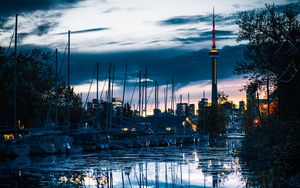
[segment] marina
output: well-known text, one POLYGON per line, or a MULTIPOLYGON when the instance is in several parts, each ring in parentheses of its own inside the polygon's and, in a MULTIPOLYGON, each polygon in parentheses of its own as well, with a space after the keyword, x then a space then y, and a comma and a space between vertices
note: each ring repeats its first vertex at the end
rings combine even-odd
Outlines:
POLYGON ((30 183, 37 186, 56 187, 71 187, 75 186, 82 187, 204 187, 221 186, 219 187, 245 186, 245 182, 242 173, 247 173, 247 169, 242 169, 243 164, 239 159, 236 152, 241 145, 241 140, 231 138, 206 145, 196 144, 182 147, 178 146, 133 148, 124 150, 102 150, 95 152, 89 152, 66 155, 61 154, 37 156, 23 156, 12 159, 1 159, 0 170, 1 187, 9 186, 13 186, 21 187, 30 183))
POLYGON ((300 187, 300 164, 298 159, 300 154, 300 99, 300 38, 299 1, 271 0, 267 2, 244 2, 235 0, 227 1, 216 0, 208 2, 195 0, 183 1, 179 0, 143 1, 136 0, 124 1, 73 0, 45 1, 14 0, 0 2, 0 187, 65 187, 138 188, 158 187, 171 188, 182 187, 191 188, 222 187, 226 188, 239 187, 300 187))

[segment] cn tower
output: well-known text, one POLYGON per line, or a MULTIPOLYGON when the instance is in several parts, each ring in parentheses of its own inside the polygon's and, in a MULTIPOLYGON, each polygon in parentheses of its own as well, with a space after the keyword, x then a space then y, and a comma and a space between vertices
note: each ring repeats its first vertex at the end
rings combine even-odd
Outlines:
POLYGON ((215 27, 215 22, 214 7, 213 9, 213 20, 212 37, 212 47, 210 51, 209 52, 209 56, 212 60, 212 93, 211 97, 212 105, 216 105, 218 104, 217 93, 217 67, 216 62, 217 64, 217 59, 219 56, 219 52, 217 48, 216 50, 216 45, 215 32, 216 34, 215 27))

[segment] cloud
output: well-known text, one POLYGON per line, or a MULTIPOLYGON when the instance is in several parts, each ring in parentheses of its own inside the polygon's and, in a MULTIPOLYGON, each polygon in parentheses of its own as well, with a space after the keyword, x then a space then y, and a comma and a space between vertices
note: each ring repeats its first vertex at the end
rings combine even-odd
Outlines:
POLYGON ((160 24, 163 25, 167 25, 165 26, 172 25, 176 25, 189 24, 193 23, 206 22, 211 21, 211 16, 197 15, 193 16, 183 16, 173 17, 166 20, 161 21, 160 24))
MULTIPOLYGON (((194 36, 190 37, 189 36, 185 37, 178 37, 172 40, 174 41, 178 41, 184 44, 192 44, 200 42, 210 41, 212 36, 212 35, 211 31, 206 31, 204 32, 198 33, 198 36, 194 36)), ((236 39, 235 33, 232 31, 221 30, 217 30, 216 33, 216 38, 218 41, 223 40, 236 39)))
POLYGON ((18 43, 21 44, 22 44, 22 43, 26 37, 27 37, 31 34, 28 33, 23 32, 19 33, 18 34, 18 43))
POLYGON ((1 16, 7 16, 18 13, 26 13, 38 10, 49 10, 49 9, 61 7, 74 4, 82 0, 34 0, 36 1, 28 0, 10 0, 8 1, 0 1, 0 12, 1 16))
POLYGON ((119 7, 112 7, 107 9, 103 11, 101 12, 103 13, 109 13, 119 11, 122 9, 119 7))
POLYGON ((134 7, 122 8, 117 6, 113 6, 113 7, 103 10, 102 13, 106 14, 115 12, 120 11, 128 11, 126 12, 139 11, 144 9, 146 8, 138 7, 134 7))
MULTIPOLYGON (((232 31, 224 30, 216 30, 216 36, 231 36, 236 34, 232 31)), ((212 32, 210 31, 205 31, 207 32, 203 32, 202 31, 201 36, 211 36, 212 34, 212 32)))
POLYGON ((49 34, 47 33, 53 28, 59 24, 56 22, 45 22, 47 23, 43 23, 37 26, 32 32, 32 34, 34 34, 40 36, 45 34, 49 34))
MULTIPOLYGON (((93 32, 95 32, 107 30, 110 28, 99 27, 101 28, 94 28, 79 30, 71 31, 72 34, 79 34, 93 32)), ((63 32, 61 33, 57 33, 54 35, 64 35, 69 33, 67 32, 63 32)))
MULTIPOLYGON (((37 12, 29 13, 24 13, 21 17, 21 24, 19 21, 19 28, 21 27, 21 30, 18 31, 23 31, 18 33, 19 43, 21 44, 25 38, 26 38, 33 35, 39 36, 46 35, 55 28, 59 24, 58 19, 62 14, 60 12, 54 11, 35 11, 37 12)), ((9 17, 11 18, 4 18, 0 19, 0 32, 6 33, 4 32, 12 33, 12 30, 13 32, 15 26, 15 22, 14 17, 9 17)))
POLYGON ((237 9, 241 7, 241 5, 239 4, 233 4, 232 7, 237 8, 237 9))
POLYGON ((36 1, 28 0, 11 0, 7 1, 0 1, 0 31, 5 32, 12 29, 14 27, 11 23, 7 23, 17 14, 18 14, 27 18, 32 22, 36 22, 31 25, 39 25, 33 29, 32 33, 40 36, 49 32, 52 28, 58 24, 56 20, 63 14, 59 13, 53 13, 51 10, 68 6, 75 4, 83 0, 34 0, 36 1), (43 21, 41 24, 41 18, 43 21))
MULTIPOLYGON (((160 25, 164 26, 181 25, 190 24, 203 23, 201 22, 211 23, 212 21, 212 14, 208 14, 210 15, 201 15, 183 16, 178 16, 167 19, 159 22, 160 25)), ((234 23, 238 17, 239 12, 236 12, 236 13, 225 15, 220 14, 216 14, 215 17, 216 23, 220 25, 220 24, 225 25, 230 25, 234 23)))
MULTIPOLYGON (((160 21, 159 24, 163 26, 172 26, 179 25, 194 24, 203 22, 210 23, 212 22, 212 14, 207 14, 209 15, 196 15, 184 16, 186 15, 172 17, 165 20, 160 21)), ((238 11, 230 14, 220 14, 216 13, 215 16, 216 23, 219 25, 226 25, 224 26, 235 24, 237 19, 239 18, 240 14, 243 11, 238 11)), ((289 4, 279 5, 275 5, 276 9, 280 11, 284 10, 287 6, 290 7, 294 7, 294 10, 298 13, 300 13, 299 8, 300 7, 299 3, 296 3, 297 0, 290 0, 289 4)), ((233 7, 237 8, 241 5, 235 4, 234 3, 233 7)))
MULTIPOLYGON (((178 41, 179 41, 184 44, 192 44, 200 42, 210 41, 211 39, 211 37, 187 37, 185 38, 177 38, 173 40, 178 41)), ((233 36, 231 37, 216 37, 218 41, 225 40, 230 40, 235 39, 237 38, 233 36)))
MULTIPOLYGON (((166 85, 166 83, 171 83, 171 76, 174 75, 174 78, 176 93, 183 94, 190 92, 192 98, 199 98, 200 93, 204 90, 210 91, 210 87, 209 80, 211 80, 211 60, 208 56, 208 49, 203 49, 196 51, 189 51, 182 49, 176 49, 172 48, 170 49, 144 50, 103 53, 87 53, 71 52, 71 83, 73 86, 88 85, 87 83, 91 81, 97 62, 100 62, 100 71, 99 76, 101 83, 107 78, 108 70, 108 65, 111 63, 115 65, 115 80, 116 88, 122 88, 125 68, 125 63, 128 63, 128 80, 131 80, 127 85, 127 99, 130 99, 133 88, 136 84, 135 82, 137 79, 139 69, 143 73, 147 64, 148 68, 148 75, 150 80, 155 80, 161 85, 166 85), (192 85, 196 85, 195 90, 190 90, 192 85), (195 83, 202 83, 202 86, 195 83)), ((243 53, 246 45, 239 45, 237 46, 226 46, 220 49, 220 56, 217 61, 218 76, 219 84, 219 89, 231 95, 241 88, 241 84, 236 81, 236 87, 228 88, 229 83, 225 84, 222 80, 234 77, 233 71, 236 65, 236 60, 243 60, 243 53)), ((62 79, 66 79, 67 67, 67 56, 65 55, 63 64, 62 65, 61 75, 62 79)), ((62 62, 64 51, 60 49, 59 52, 59 67, 62 62)), ((116 90, 116 96, 121 96, 121 90, 116 90)), ((20 48, 33 48, 33 46, 23 46, 20 48)), ((149 93, 153 84, 149 82, 149 93)), ((46 50, 54 53, 53 50, 45 48, 46 50)), ((87 92, 85 89, 78 92, 87 92)), ((49 62, 51 64, 55 65, 53 62, 49 62)))
POLYGON ((167 40, 153 40, 151 41, 145 42, 145 44, 152 44, 156 43, 165 42, 167 40))
MULTIPOLYGON (((208 49, 204 49, 197 51, 189 51, 182 49, 159 49, 155 50, 145 50, 121 52, 101 53, 81 53, 71 52, 71 82, 75 85, 85 83, 91 79, 95 66, 96 62, 100 62, 100 78, 101 80, 105 79, 108 71, 108 65, 111 63, 115 65, 115 78, 117 85, 122 84, 123 80, 125 63, 128 63, 128 80, 136 80, 139 71, 140 69, 143 73, 147 64, 148 68, 149 78, 157 81, 161 84, 166 84, 167 82, 171 83, 171 75, 174 74, 174 79, 176 84, 176 88, 182 87, 193 81, 208 80, 211 78, 211 60, 208 56, 208 49)), ((226 46, 220 50, 220 57, 218 60, 218 78, 221 79, 231 77, 237 61, 243 59, 243 52, 245 47, 243 44, 238 46, 226 46)), ((64 62, 62 72, 64 76, 66 72, 66 62, 64 62)), ((62 51, 59 56, 60 61, 62 60, 62 51)), ((130 84, 134 85, 136 83, 130 83, 130 84)))
POLYGON ((121 43, 118 45, 123 45, 124 46, 128 45, 132 45, 136 43, 130 42, 124 42, 126 43, 121 43))
POLYGON ((198 28, 194 27, 192 28, 183 28, 175 30, 177 31, 182 31, 187 32, 194 31, 198 31, 198 28))

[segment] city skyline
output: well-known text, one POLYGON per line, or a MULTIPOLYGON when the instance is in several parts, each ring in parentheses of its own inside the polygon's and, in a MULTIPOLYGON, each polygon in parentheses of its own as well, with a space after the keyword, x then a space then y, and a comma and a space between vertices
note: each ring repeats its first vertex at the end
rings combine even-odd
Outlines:
MULTIPOLYGON (((208 53, 210 47, 211 37, 212 7, 215 6, 216 22, 216 36, 221 55, 218 62, 219 91, 223 91, 230 96, 230 100, 237 104, 239 100, 245 100, 245 92, 240 92, 246 82, 242 77, 233 74, 236 61, 243 59, 244 42, 236 43, 236 35, 238 28, 235 21, 240 11, 264 7, 266 2, 277 6, 297 2, 284 0, 240 2, 234 0, 225 2, 219 1, 191 1, 187 2, 175 1, 162 1, 158 2, 146 1, 97 1, 93 0, 79 1, 47 1, 35 4, 22 1, 14 0, 15 3, 9 3, 1 2, 1 46, 8 46, 13 29, 14 19, 14 13, 19 13, 19 41, 20 48, 40 47, 53 51, 58 48, 61 60, 67 41, 67 31, 71 29, 71 83, 77 92, 86 95, 96 62, 100 62, 100 79, 103 80, 109 63, 114 63, 116 67, 116 83, 115 92, 116 96, 121 96, 124 71, 126 61, 128 65, 128 78, 129 82, 126 97, 128 101, 133 90, 139 69, 143 71, 148 64, 149 80, 158 81, 162 86, 171 81, 171 74, 174 74, 176 96, 190 94, 190 102, 196 104, 202 97, 202 92, 206 91, 206 98, 210 98, 211 63, 208 53)), ((90 100, 94 97, 95 89, 93 86, 90 100)), ((163 96, 161 88, 160 97, 161 104, 163 96)), ((66 63, 62 66, 66 68, 66 63)))

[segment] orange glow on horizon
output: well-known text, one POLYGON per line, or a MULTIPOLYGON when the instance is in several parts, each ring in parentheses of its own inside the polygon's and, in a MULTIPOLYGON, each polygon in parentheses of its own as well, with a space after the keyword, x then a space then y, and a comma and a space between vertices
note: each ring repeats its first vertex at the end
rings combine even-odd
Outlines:
MULTIPOLYGON (((198 108, 198 101, 200 101, 203 96, 203 91, 205 91, 205 97, 208 98, 208 102, 211 103, 211 80, 204 80, 202 81, 198 81, 192 82, 176 90, 175 93, 176 98, 175 103, 175 109, 176 107, 176 103, 180 102, 179 101, 179 95, 183 95, 183 102, 188 102, 187 100, 188 92, 190 96, 190 104, 195 104, 195 112, 198 108)), ((238 108, 239 101, 244 100, 246 103, 246 95, 244 91, 242 92, 238 91, 242 88, 246 81, 240 77, 232 77, 234 78, 222 79, 218 79, 218 91, 223 91, 229 96, 228 101, 232 101, 238 108)), ((74 86, 74 90, 78 93, 82 93, 82 101, 85 102, 89 86, 86 82, 85 84, 79 85, 74 86)), ((147 108, 147 115, 153 115, 154 105, 154 93, 150 96, 147 108)), ((166 85, 160 85, 159 102, 159 107, 163 113, 164 110, 164 98, 163 89, 166 85)), ((115 90, 114 91, 114 96, 118 97, 122 96, 122 91, 121 86, 114 86, 115 90)), ((132 109, 137 109, 137 105, 138 93, 139 92, 135 91, 134 99, 132 102, 132 109)), ((131 97, 132 93, 132 88, 126 89, 125 102, 129 101, 131 97)), ((89 97, 89 101, 95 98, 95 82, 92 86, 92 92, 89 97)), ((171 98, 168 98, 168 108, 172 107, 171 106, 171 98)), ((100 88, 102 88, 102 84, 105 82, 100 83, 100 88)), ((151 89, 149 86, 149 94, 151 89)), ((105 100, 105 97, 102 98, 105 100)))

